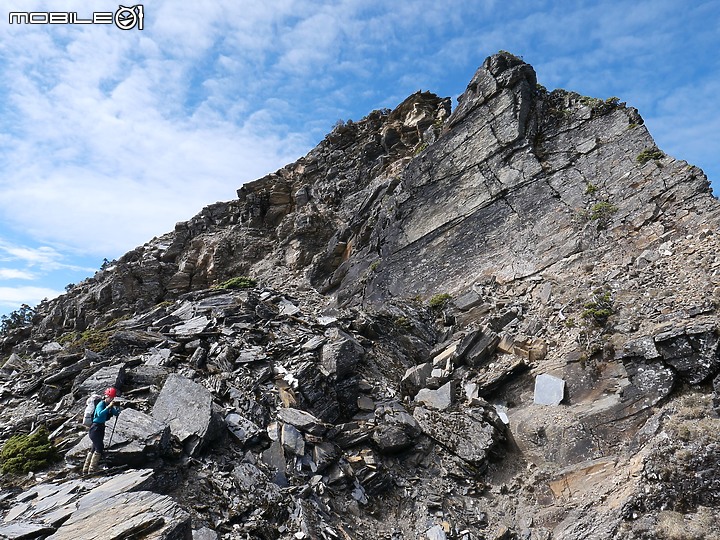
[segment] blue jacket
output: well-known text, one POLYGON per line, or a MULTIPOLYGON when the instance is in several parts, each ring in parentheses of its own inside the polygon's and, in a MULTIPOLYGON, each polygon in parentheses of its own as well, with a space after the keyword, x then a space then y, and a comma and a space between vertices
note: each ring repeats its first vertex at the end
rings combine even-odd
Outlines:
POLYGON ((112 406, 112 407, 106 405, 104 398, 96 406, 93 418, 93 423, 103 424, 109 420, 111 416, 118 416, 120 412, 119 407, 112 406))

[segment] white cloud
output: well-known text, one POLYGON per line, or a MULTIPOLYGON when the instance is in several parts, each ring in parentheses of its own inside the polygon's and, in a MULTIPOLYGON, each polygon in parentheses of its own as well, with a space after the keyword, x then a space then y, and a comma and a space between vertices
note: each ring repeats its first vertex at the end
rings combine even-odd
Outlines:
POLYGON ((44 287, 25 286, 27 287, 0 287, 0 308, 11 309, 16 309, 23 303, 33 306, 38 304, 44 299, 51 299, 56 297, 64 292, 44 287))
POLYGON ((21 270, 10 268, 0 268, 0 280, 12 280, 16 279, 25 280, 33 280, 37 277, 35 275, 29 272, 21 270))

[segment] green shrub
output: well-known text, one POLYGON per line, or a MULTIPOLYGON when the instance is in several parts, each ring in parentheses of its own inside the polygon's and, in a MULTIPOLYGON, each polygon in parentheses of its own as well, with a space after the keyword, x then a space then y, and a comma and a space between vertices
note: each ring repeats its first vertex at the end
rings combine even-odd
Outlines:
POLYGON ((586 189, 585 194, 590 195, 594 194, 596 193, 598 188, 594 184, 590 183, 588 183, 586 189))
POLYGON ((48 431, 42 426, 38 431, 29 435, 15 435, 6 441, 0 453, 1 473, 6 474, 24 474, 44 468, 58 458, 57 451, 48 438, 48 431))
POLYGON ((370 271, 375 272, 377 271, 380 265, 380 261, 378 260, 377 260, 372 263, 371 263, 369 267, 370 271))
POLYGON ((593 321, 601 325, 605 324, 607 320, 613 313, 612 297, 610 292, 599 293, 594 294, 593 300, 584 304, 584 310, 581 316, 584 319, 593 321))
POLYGON ((412 323, 407 317, 401 316, 394 318, 394 323, 397 327, 407 331, 412 329, 412 323))
POLYGON ((642 165, 646 163, 651 160, 659 160, 666 156, 663 152, 656 148, 646 148, 636 156, 636 161, 642 165))
POLYGON ((451 298, 451 294, 443 293, 441 294, 437 294, 431 297, 429 301, 429 306, 432 308, 439 308, 444 307, 451 298))
POLYGON ((213 287, 215 289, 239 289, 252 288, 256 286, 258 282, 254 279, 246 276, 239 276, 237 277, 231 278, 220 284, 213 287))
POLYGON ((607 221, 618 209, 616 206, 606 201, 602 201, 597 203, 590 208, 590 220, 598 220, 607 221))

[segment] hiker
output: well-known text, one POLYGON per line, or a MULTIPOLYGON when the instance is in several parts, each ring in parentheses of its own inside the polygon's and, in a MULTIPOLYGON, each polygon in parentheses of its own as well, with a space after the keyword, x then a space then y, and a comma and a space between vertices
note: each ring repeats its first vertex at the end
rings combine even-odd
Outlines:
POLYGON ((99 401, 95 409, 92 423, 89 433, 89 437, 93 445, 85 461, 82 472, 85 474, 96 471, 103 453, 104 453, 104 447, 105 425, 112 415, 118 417, 120 413, 120 408, 112 404, 117 394, 116 389, 112 387, 105 390, 103 399, 99 401))

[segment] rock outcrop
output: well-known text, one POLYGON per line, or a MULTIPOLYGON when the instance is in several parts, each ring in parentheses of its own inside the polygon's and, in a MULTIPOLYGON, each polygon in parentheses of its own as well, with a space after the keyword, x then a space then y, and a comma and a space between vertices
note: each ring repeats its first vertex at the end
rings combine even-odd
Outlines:
POLYGON ((45 426, 63 461, 29 476, 2 475, 0 537, 94 539, 82 500, 98 490, 95 479, 75 478, 87 443, 80 422, 86 394, 115 384, 125 403, 104 463, 110 483, 153 476, 151 480, 98 499, 108 531, 134 538, 280 538, 629 539, 717 537, 720 463, 716 434, 720 426, 720 330, 717 319, 720 296, 720 208, 702 171, 657 150, 638 112, 613 98, 602 100, 539 86, 532 66, 505 52, 486 59, 451 114, 449 100, 418 91, 392 111, 374 111, 362 120, 337 126, 308 156, 238 190, 238 200, 212 205, 170 232, 130 252, 60 298, 38 306, 34 324, 4 336, 0 372, 0 441, 45 426))

